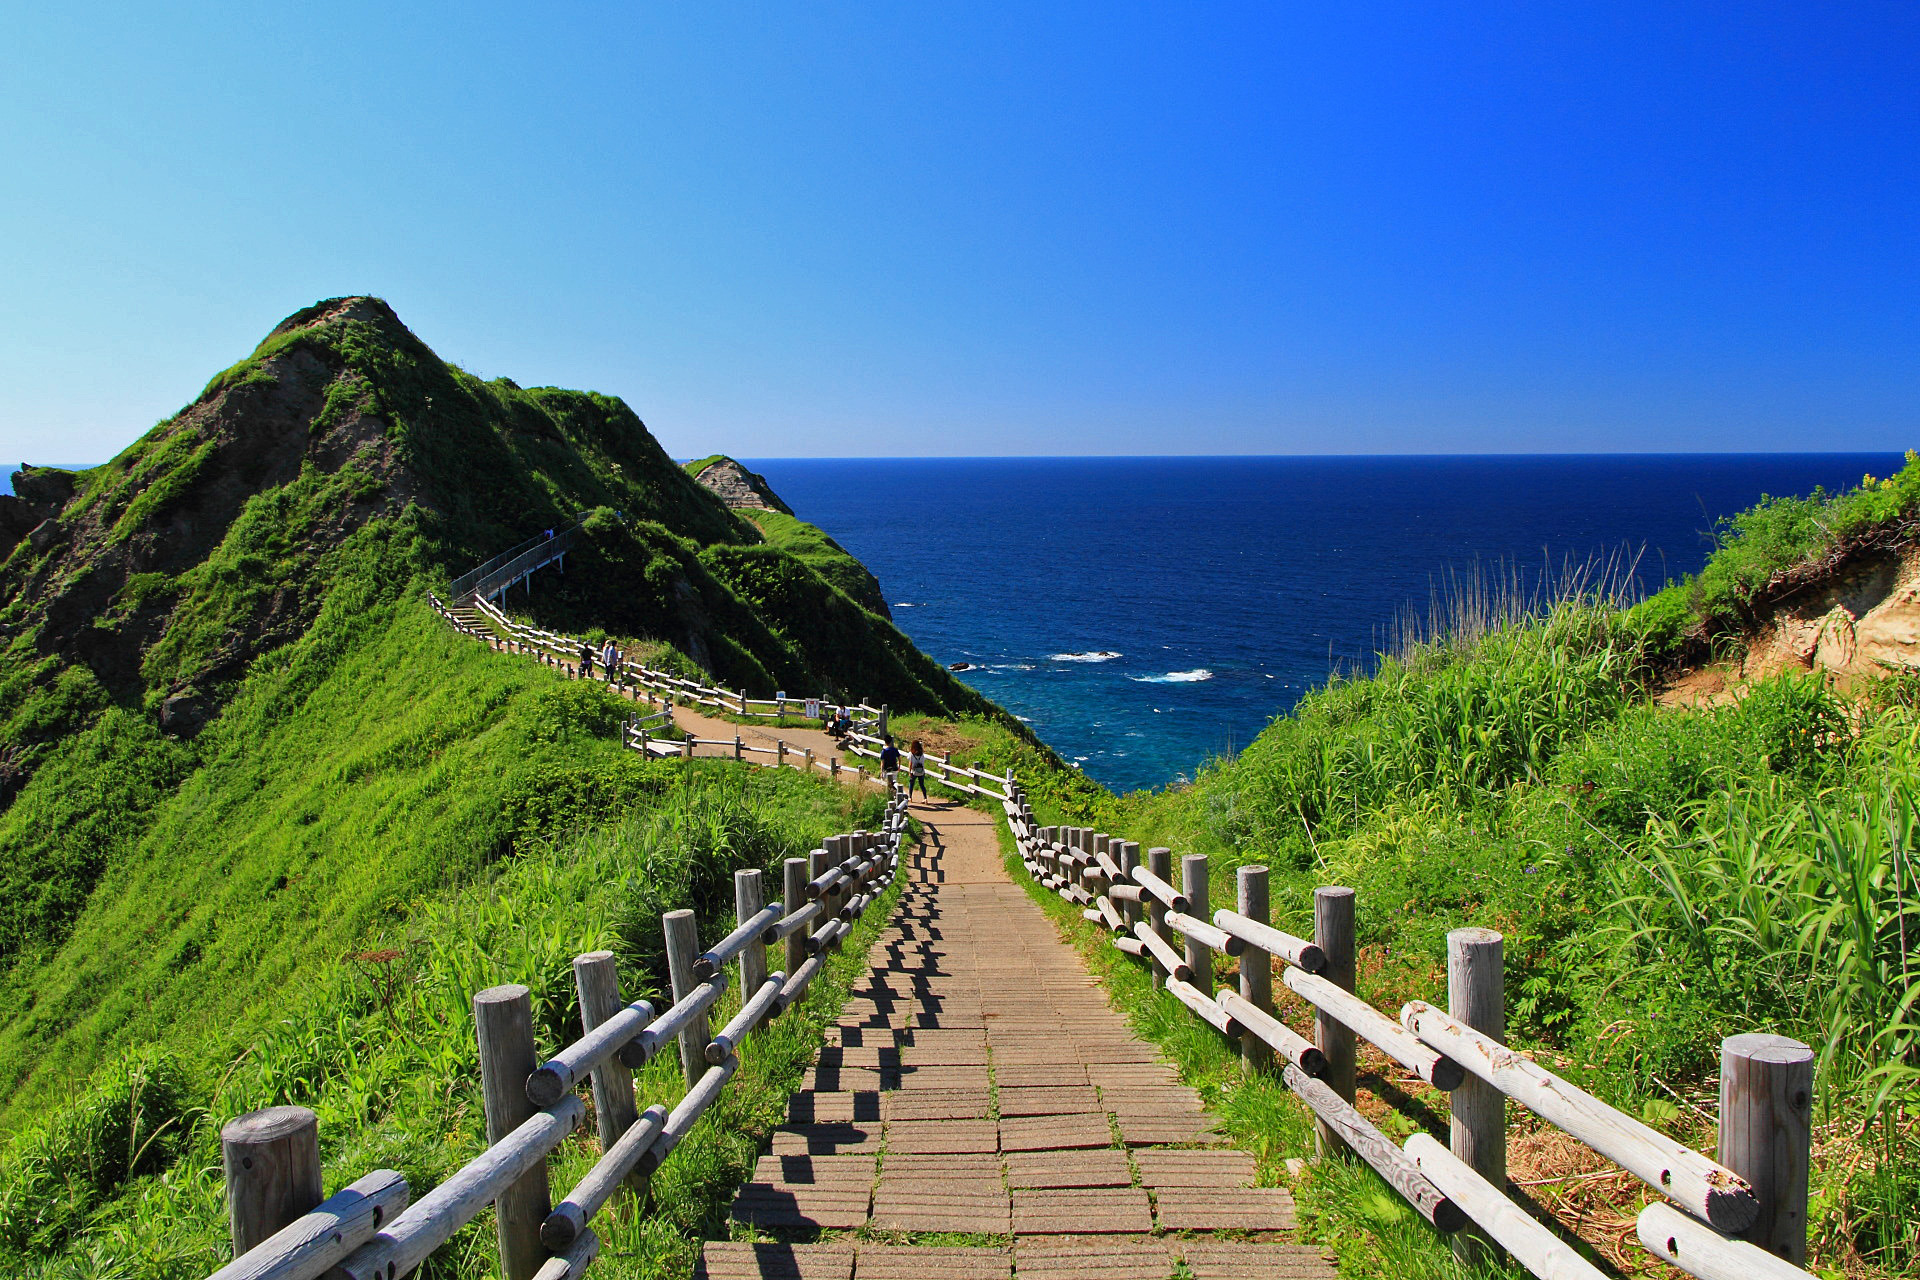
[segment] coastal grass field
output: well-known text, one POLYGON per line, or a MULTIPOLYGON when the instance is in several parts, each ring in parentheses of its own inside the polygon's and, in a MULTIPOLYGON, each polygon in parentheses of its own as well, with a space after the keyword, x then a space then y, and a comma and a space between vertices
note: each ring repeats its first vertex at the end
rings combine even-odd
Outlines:
MULTIPOLYGON (((1731 523, 1724 546, 1702 574, 1634 607, 1576 594, 1532 617, 1439 628, 1361 677, 1334 682, 1276 721, 1235 758, 1215 760, 1188 788, 1123 796, 1057 790, 1035 804, 1044 821, 1084 822, 1143 843, 1210 855, 1216 902, 1232 902, 1236 866, 1270 866, 1275 923, 1310 936, 1312 888, 1341 883, 1357 890, 1361 994, 1385 1010, 1411 999, 1444 1000, 1446 931, 1472 923, 1505 934, 1508 1039, 1596 1093, 1698 1149, 1712 1152, 1719 1045, 1724 1036, 1760 1029, 1801 1038, 1817 1050, 1812 1256, 1823 1275, 1911 1275, 1920 1261, 1920 948, 1912 916, 1920 895, 1920 677, 1892 673, 1841 693, 1821 673, 1786 672, 1750 681, 1722 704, 1681 709, 1655 703, 1677 650, 1733 637, 1769 580, 1853 540, 1910 530, 1920 502, 1920 460, 1902 471, 1845 493, 1771 503, 1731 523)), ((1569 1146, 1523 1122, 1515 1138, 1513 1176, 1625 1269, 1644 1265, 1621 1234, 1647 1193, 1629 1179, 1600 1180, 1569 1146)), ((1204 1074, 1209 1054, 1175 1048, 1204 1074)), ((1355 1274, 1407 1274, 1386 1262, 1355 1274)), ((1352 1207, 1329 1218, 1354 1227, 1352 1207)))

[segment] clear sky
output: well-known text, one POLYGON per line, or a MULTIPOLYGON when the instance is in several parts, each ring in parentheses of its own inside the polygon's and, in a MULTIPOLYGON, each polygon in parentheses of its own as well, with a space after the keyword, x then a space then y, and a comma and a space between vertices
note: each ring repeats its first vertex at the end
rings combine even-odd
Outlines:
POLYGON ((0 460, 103 460, 183 403, 287 314, 323 296, 377 292, 440 354, 478 373, 624 395, 678 457, 723 450, 743 456, 1894 449, 1920 440, 1920 9, 1908 3, 1261 4, 372 4, 15 4, 0 25, 0 460))

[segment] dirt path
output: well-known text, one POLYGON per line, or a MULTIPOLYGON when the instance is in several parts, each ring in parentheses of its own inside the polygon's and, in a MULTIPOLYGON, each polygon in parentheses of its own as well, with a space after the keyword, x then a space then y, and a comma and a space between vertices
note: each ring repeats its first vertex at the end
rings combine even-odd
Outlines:
POLYGON ((926 837, 911 857, 897 917, 869 953, 871 969, 853 995, 731 1214, 760 1242, 710 1242, 696 1274, 711 1280, 930 1280, 934 1277, 1163 1280, 1181 1260, 1195 1280, 1334 1276, 1318 1250, 1292 1242, 1293 1203, 1285 1189, 1252 1189, 1253 1160, 1213 1135, 1198 1098, 1125 1023, 1037 905, 1005 876, 992 817, 954 803, 916 804, 926 837))

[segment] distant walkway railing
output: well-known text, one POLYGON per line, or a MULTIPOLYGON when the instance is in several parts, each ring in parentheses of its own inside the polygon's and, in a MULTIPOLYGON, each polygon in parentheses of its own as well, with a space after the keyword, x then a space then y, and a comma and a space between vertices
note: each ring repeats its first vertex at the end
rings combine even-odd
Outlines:
POLYGON ((222 1131, 230 1222, 237 1256, 211 1280, 391 1280, 410 1274, 491 1203, 506 1280, 579 1280, 600 1251, 592 1218, 617 1195, 644 1196, 648 1181, 719 1097, 739 1065, 739 1049, 747 1038, 800 999, 865 911, 888 889, 897 874, 907 823, 907 799, 896 790, 887 802, 880 831, 835 835, 808 855, 783 861, 782 899, 767 904, 759 869, 735 872, 736 928, 703 951, 693 911, 669 911, 663 917, 673 1004, 658 1012, 649 1001, 624 1001, 612 952, 596 951, 575 957, 573 967, 585 1035, 544 1059, 536 1049, 529 988, 515 983, 479 991, 473 999, 488 1149, 411 1204, 406 1178, 392 1170, 376 1171, 322 1203, 317 1119, 310 1109, 284 1106, 239 1117, 222 1131), (547 1158, 583 1121, 586 1107, 578 1087, 590 1081, 603 1155, 557 1206, 552 1203, 547 1158), (677 1104, 639 1107, 632 1073, 670 1044, 677 1044, 687 1091, 677 1104), (727 966, 736 965, 741 1008, 718 1032, 712 1028, 712 1009, 732 983, 727 966), (769 974, 767 949, 784 943, 784 968, 769 974))
POLYGON ((578 538, 580 524, 576 523, 557 530, 549 530, 492 559, 454 580, 449 589, 449 598, 457 604, 486 600, 529 578, 537 570, 551 564, 563 565, 565 555, 578 538))
MULTIPOLYGON (((1083 918, 1110 933, 1113 947, 1150 965, 1155 983, 1236 1045, 1249 1072, 1270 1070, 1276 1053, 1284 1060, 1283 1079, 1314 1113, 1322 1151, 1346 1149, 1361 1157, 1436 1229, 1452 1233, 1471 1223, 1538 1276, 1558 1280, 1601 1280, 1602 1272, 1506 1195, 1506 1098, 1511 1098, 1635 1176, 1661 1197, 1637 1215, 1638 1239, 1655 1256, 1706 1280, 1810 1280, 1805 1270, 1813 1050, 1784 1036, 1749 1034, 1723 1040, 1718 1161, 1691 1150, 1504 1045, 1503 935, 1471 927, 1448 934, 1449 1012, 1416 1000, 1391 1017, 1355 996, 1355 894, 1342 886, 1316 889, 1312 941, 1274 929, 1269 922, 1267 867, 1237 867, 1238 910, 1209 910, 1209 861, 1203 854, 1181 857, 1177 887, 1172 851, 1140 844, 1088 828, 1037 825, 1022 790, 1014 783, 1003 808, 1025 867, 1035 881, 1082 908, 1083 918), (1421 1131, 1398 1146, 1355 1109, 1356 1035, 1451 1099, 1451 1149, 1421 1131), (1281 960, 1281 983, 1316 1009, 1313 1040, 1296 1033, 1275 1015, 1273 960, 1281 960), (1238 958, 1238 984, 1214 988, 1214 951, 1238 958)), ((1470 1233, 1457 1238, 1456 1252, 1470 1256, 1487 1247, 1470 1233)))

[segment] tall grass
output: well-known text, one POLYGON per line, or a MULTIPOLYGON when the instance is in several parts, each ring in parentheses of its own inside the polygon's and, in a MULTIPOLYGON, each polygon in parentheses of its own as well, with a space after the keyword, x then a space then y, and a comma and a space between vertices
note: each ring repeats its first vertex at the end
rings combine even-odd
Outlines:
MULTIPOLYGON (((500 866, 484 883, 427 898, 352 953, 281 996, 278 1024, 227 1059, 147 1047, 112 1060, 82 1093, 12 1141, 0 1157, 0 1265, 30 1275, 198 1277, 225 1256, 217 1127, 233 1115, 269 1105, 300 1104, 319 1113, 329 1188, 383 1165, 404 1171, 419 1195, 483 1148, 471 1006, 473 992, 502 981, 522 982, 532 990, 538 1043, 551 1050, 581 1033, 569 963, 576 953, 605 946, 624 952, 623 975, 635 996, 658 990, 665 978, 632 922, 661 911, 691 905, 711 938, 724 932, 730 913, 732 868, 773 865, 838 831, 877 823, 879 801, 788 771, 749 774, 725 762, 696 762, 622 818, 561 838, 500 866)), ((604 1267, 610 1275, 681 1274, 692 1264, 685 1232, 711 1224, 816 1042, 825 1011, 797 1019, 756 1043, 727 1103, 657 1187, 658 1224, 625 1221, 615 1235, 635 1256, 604 1267)), ((477 1279, 492 1273, 491 1231, 467 1229, 423 1274, 477 1279)), ((644 1096, 669 1103, 679 1097, 678 1061, 667 1053, 642 1074, 644 1096)), ((564 1184, 591 1163, 591 1142, 583 1136, 564 1149, 559 1177, 564 1184)), ((822 1008, 844 989, 844 974, 818 993, 822 1008)))

